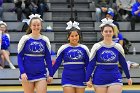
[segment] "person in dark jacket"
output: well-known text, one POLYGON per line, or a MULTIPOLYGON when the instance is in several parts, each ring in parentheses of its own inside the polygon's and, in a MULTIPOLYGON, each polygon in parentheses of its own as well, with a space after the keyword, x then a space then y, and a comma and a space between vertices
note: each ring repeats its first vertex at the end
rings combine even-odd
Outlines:
POLYGON ((15 12, 17 13, 17 17, 18 21, 21 21, 22 19, 22 13, 24 13, 26 18, 28 18, 29 15, 31 15, 31 11, 30 6, 31 1, 29 0, 16 0, 15 3, 15 12))

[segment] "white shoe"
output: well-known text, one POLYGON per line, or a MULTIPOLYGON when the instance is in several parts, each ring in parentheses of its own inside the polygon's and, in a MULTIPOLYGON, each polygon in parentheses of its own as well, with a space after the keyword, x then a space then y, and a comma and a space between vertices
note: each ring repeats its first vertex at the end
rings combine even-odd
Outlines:
POLYGON ((131 68, 136 68, 140 66, 140 64, 136 63, 137 62, 127 61, 127 64, 129 64, 131 68))
POLYGON ((138 63, 132 63, 131 66, 132 68, 136 68, 140 66, 138 63))
POLYGON ((1 67, 0 65, 0 69, 3 69, 2 65, 1 67))
POLYGON ((9 65, 11 69, 16 69, 12 63, 9 64, 9 65))

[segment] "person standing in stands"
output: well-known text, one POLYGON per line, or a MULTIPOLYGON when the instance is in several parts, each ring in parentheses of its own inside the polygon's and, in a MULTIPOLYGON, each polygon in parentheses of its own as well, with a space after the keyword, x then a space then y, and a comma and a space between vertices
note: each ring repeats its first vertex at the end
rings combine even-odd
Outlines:
POLYGON ((16 69, 12 63, 9 56, 10 56, 10 53, 8 47, 9 49, 10 43, 10 35, 8 33, 7 28, 7 24, 5 22, 1 21, 0 22, 0 31, 1 35, 0 33, 1 38, 0 36, 1 40, 0 38, 1 42, 1 52, 0 50, 1 54, 0 57, 1 55, 1 64, 0 68, 3 69, 5 65, 6 60, 8 62, 11 69, 16 69))
POLYGON ((75 20, 73 24, 70 20, 67 24, 69 26, 65 29, 68 30, 68 36, 67 36, 69 43, 62 45, 59 49, 57 53, 57 58, 55 63, 53 67, 54 72, 52 73, 56 74, 55 73, 63 61, 64 69, 62 74, 62 78, 61 85, 62 83, 64 93, 85 93, 85 70, 89 62, 89 49, 84 45, 79 43, 80 37, 81 39, 80 28, 78 26, 79 23, 75 22, 75 20))
POLYGON ((132 7, 132 12, 131 25, 131 29, 134 30, 135 30, 135 22, 140 22, 140 0, 137 0, 135 4, 134 2, 134 5, 132 7))
POLYGON ((104 18, 106 19, 101 19, 102 23, 100 26, 101 28, 101 33, 103 37, 103 40, 99 42, 94 44, 91 50, 90 59, 89 65, 88 65, 87 69, 86 78, 87 86, 91 87, 93 83, 94 85, 95 93, 122 93, 122 85, 123 85, 122 81, 122 77, 118 67, 118 64, 120 64, 124 71, 128 80, 128 85, 132 85, 132 81, 130 77, 129 71, 127 65, 123 48, 122 47, 119 43, 116 43, 112 41, 112 38, 114 34, 114 30, 113 25, 114 27, 113 20, 104 18), (92 83, 90 79, 93 71, 93 76, 92 81, 92 83))
POLYGON ((51 53, 51 47, 49 39, 45 36, 41 34, 42 24, 42 20, 38 14, 33 14, 28 17, 30 18, 28 22, 29 24, 29 29, 27 30, 27 34, 23 36, 20 40, 18 44, 18 64, 20 72, 20 78, 22 85, 24 89, 24 93, 34 93, 34 89, 36 89, 36 93, 46 93, 47 85, 48 84, 52 82, 53 73, 52 66, 51 56, 50 51, 51 53), (47 74, 46 67, 47 67, 49 72, 49 76, 47 76, 47 74))

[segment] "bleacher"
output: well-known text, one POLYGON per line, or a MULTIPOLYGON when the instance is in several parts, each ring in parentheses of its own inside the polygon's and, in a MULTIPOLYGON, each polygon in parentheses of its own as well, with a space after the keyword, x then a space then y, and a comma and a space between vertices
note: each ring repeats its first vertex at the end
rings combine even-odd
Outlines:
MULTIPOLYGON (((45 29, 49 24, 53 29, 53 31, 51 32, 47 32, 44 30, 43 33, 45 35, 50 39, 52 47, 52 51, 53 50, 56 52, 61 45, 67 42, 67 33, 65 30, 66 26, 66 22, 68 22, 71 15, 71 9, 67 7, 67 5, 66 0, 46 0, 48 1, 47 3, 49 6, 49 11, 45 13, 44 12, 43 21, 44 19, 43 25, 43 29, 45 29)), ((5 3, 3 4, 4 12, 3 16, 4 14, 3 20, 7 23, 8 27, 8 29, 11 39, 10 51, 11 53, 10 58, 15 66, 18 68, 14 70, 13 70, 8 67, 8 65, 6 65, 6 68, 1 70, 0 71, 0 85, 19 85, 20 83, 18 79, 19 75, 19 71, 17 63, 17 45, 20 39, 25 33, 26 32, 21 32, 23 24, 22 22, 17 22, 17 20, 16 13, 10 11, 8 11, 14 7, 14 4, 12 3, 5 3)), ((100 30, 99 26, 100 24, 99 22, 95 22, 95 9, 94 2, 91 0, 75 0, 74 11, 76 10, 77 16, 78 17, 77 20, 80 24, 79 26, 80 26, 83 37, 82 43, 88 46, 89 49, 91 49, 92 45, 99 40, 100 36, 100 30)), ((132 49, 130 49, 130 54, 128 54, 126 55, 126 59, 132 61, 140 63, 140 35, 140 28, 139 26, 140 24, 136 24, 136 31, 131 31, 130 24, 130 22, 119 22, 120 26, 120 30, 121 30, 125 38, 126 38, 131 41, 134 46, 135 46, 137 54, 136 55, 132 55, 132 49)), ((134 81, 134 83, 140 83, 140 76, 139 71, 140 73, 140 68, 134 68, 136 69, 131 69, 131 74, 134 81)), ((61 66, 55 75, 53 84, 60 84, 61 80, 61 75, 63 68, 62 66, 61 66)), ((55 59, 55 56, 52 56, 52 59, 55 59)), ((125 80, 125 76, 123 76, 124 78, 125 80)), ((73 16, 75 15, 74 13, 73 16)))

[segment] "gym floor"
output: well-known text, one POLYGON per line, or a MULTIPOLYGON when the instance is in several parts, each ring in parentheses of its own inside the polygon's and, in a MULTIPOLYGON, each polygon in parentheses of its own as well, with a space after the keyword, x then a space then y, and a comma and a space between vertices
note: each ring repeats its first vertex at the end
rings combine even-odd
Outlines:
MULTIPOLYGON (((23 89, 22 86, 0 86, 0 93, 23 93, 23 89)), ((123 88, 123 92, 121 93, 140 93, 140 85, 131 85, 133 86, 124 85, 123 88)), ((48 92, 46 93, 63 93, 63 91, 61 85, 49 85, 47 89, 48 89, 48 92)), ((95 90, 92 88, 86 88, 86 92, 84 93, 95 93, 93 91, 95 90)))

